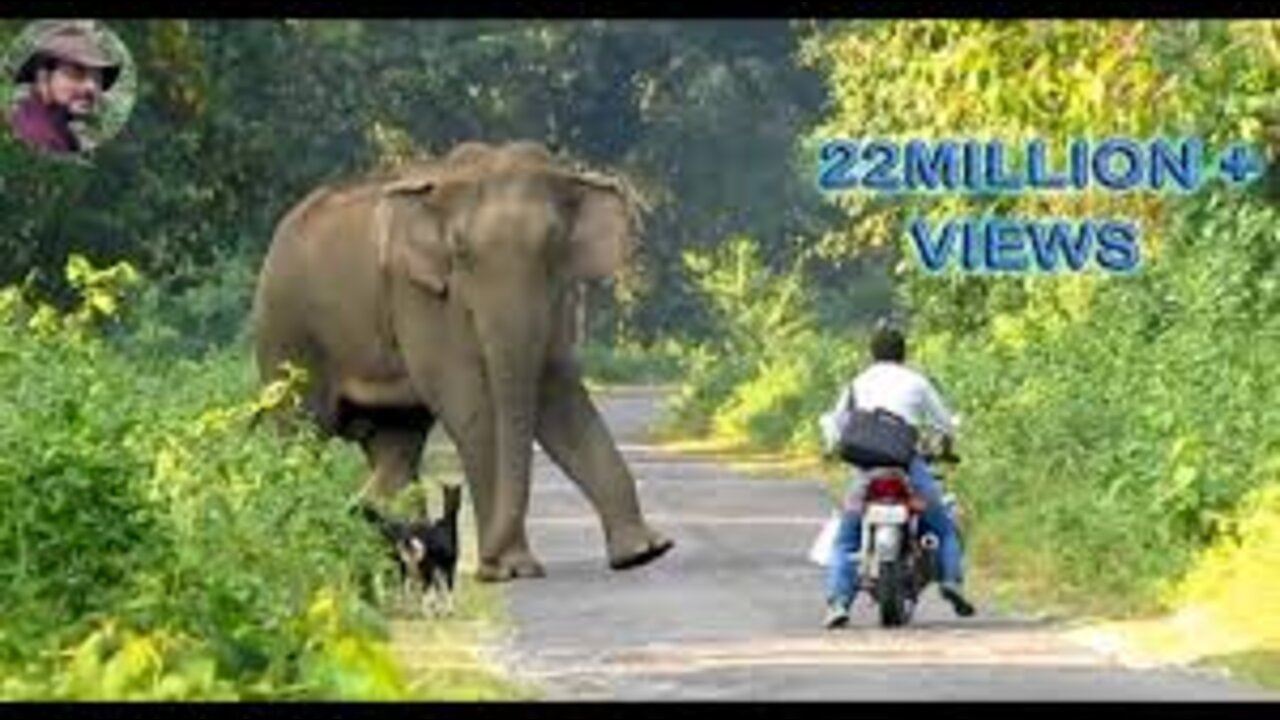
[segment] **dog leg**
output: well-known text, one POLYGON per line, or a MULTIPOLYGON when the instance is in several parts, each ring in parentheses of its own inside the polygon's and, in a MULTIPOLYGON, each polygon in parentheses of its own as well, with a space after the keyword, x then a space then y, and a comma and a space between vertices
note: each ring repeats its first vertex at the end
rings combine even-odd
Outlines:
POLYGON ((455 598, 447 578, 442 573, 438 573, 433 576, 432 583, 432 593, 436 600, 440 614, 447 616, 453 616, 455 609, 455 598))
POLYGON ((400 604, 402 608, 406 608, 411 607, 415 596, 415 583, 411 575, 407 574, 402 578, 400 604))

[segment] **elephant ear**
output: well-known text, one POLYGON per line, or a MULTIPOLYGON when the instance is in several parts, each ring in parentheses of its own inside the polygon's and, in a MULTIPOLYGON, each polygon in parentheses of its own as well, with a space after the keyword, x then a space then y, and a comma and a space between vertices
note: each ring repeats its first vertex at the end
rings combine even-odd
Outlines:
POLYGON ((597 279, 611 276, 619 270, 635 250, 642 230, 640 212, 643 208, 643 201, 633 187, 622 178, 590 171, 581 171, 573 175, 574 193, 574 208, 569 243, 570 265, 574 276, 584 279, 597 279))
POLYGON ((410 279, 438 294, 447 292, 447 281, 452 265, 452 248, 447 238, 445 218, 442 205, 443 196, 450 194, 437 174, 420 174, 383 184, 375 213, 374 221, 380 267, 385 271, 394 266, 402 266, 410 279))

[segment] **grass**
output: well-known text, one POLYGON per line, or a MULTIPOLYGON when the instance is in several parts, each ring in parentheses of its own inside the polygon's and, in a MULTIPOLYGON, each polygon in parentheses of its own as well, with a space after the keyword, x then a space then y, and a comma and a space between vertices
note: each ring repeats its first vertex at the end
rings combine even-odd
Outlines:
POLYGON ((500 590, 477 581, 464 572, 458 579, 456 612, 446 620, 432 619, 401 613, 391 619, 392 649, 408 676, 414 692, 435 700, 457 701, 530 700, 539 697, 536 689, 513 681, 504 670, 502 661, 492 651, 508 628, 500 590))
POLYGON ((1274 571, 1280 561, 1280 484, 1273 483, 1265 484, 1246 499, 1232 532, 1202 551, 1191 571, 1165 589, 1165 603, 1175 610, 1167 616, 1123 623, 1109 623, 1099 629, 1119 639, 1137 655, 1188 665, 1221 668, 1242 679, 1280 688, 1280 616, 1273 610, 1280 605, 1280 576, 1274 571))
POLYGON ((1200 667, 1225 670, 1232 677, 1264 687, 1280 690, 1280 650, 1254 650, 1208 658, 1196 664, 1200 667))

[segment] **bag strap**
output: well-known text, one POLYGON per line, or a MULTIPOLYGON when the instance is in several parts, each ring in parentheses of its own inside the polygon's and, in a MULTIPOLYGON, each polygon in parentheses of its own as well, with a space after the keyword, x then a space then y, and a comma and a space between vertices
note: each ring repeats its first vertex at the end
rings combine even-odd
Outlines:
POLYGON ((904 425, 913 428, 910 422, 897 414, 882 408, 876 408, 873 412, 873 414, 883 419, 886 419, 897 424, 904 425))

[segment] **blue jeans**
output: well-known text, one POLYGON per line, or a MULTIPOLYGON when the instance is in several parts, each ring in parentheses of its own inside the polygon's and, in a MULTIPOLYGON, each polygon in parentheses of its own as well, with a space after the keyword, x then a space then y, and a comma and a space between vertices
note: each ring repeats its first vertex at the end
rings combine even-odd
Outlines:
MULTIPOLYGON (((861 470, 855 470, 844 512, 837 533, 827 573, 826 594, 829 602, 846 607, 851 604, 858 590, 858 569, 857 556, 861 541, 861 505, 865 491, 865 476, 861 470), (851 502, 857 505, 849 510, 851 502)), ((922 518, 925 525, 938 535, 940 573, 942 581, 960 584, 963 580, 962 550, 954 522, 942 503, 942 489, 924 460, 918 457, 907 468, 913 491, 926 500, 927 505, 922 518)))

